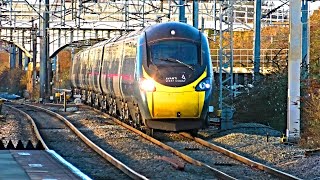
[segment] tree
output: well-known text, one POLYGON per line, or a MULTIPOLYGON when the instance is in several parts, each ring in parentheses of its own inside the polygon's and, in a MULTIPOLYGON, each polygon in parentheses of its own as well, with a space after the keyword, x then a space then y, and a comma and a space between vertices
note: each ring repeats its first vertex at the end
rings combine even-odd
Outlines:
POLYGON ((309 75, 308 79, 304 80, 302 84, 302 89, 303 91, 301 99, 302 118, 302 132, 300 144, 308 148, 320 148, 320 74, 320 54, 319 50, 320 46, 320 29, 319 31, 320 25, 320 10, 316 10, 310 18, 310 54, 309 75))
POLYGON ((27 79, 25 71, 18 68, 12 69, 7 68, 3 70, 3 71, 0 75, 0 83, 1 81, 0 91, 17 94, 22 95, 23 91, 24 90, 26 89, 27 79))
POLYGON ((58 88, 63 88, 70 89, 70 71, 72 62, 71 58, 71 54, 70 50, 63 50, 65 51, 61 51, 58 55, 58 70, 59 68, 58 75, 59 79, 58 81, 55 77, 55 87, 58 88))
POLYGON ((5 51, 1 51, 0 54, 0 73, 1 73, 7 68, 9 68, 9 53, 5 51))

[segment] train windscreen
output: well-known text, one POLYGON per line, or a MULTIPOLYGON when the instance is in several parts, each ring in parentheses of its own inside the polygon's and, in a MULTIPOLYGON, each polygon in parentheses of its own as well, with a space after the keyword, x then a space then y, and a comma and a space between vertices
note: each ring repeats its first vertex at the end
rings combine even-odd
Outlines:
POLYGON ((169 65, 173 66, 177 65, 181 66, 182 65, 186 66, 190 68, 195 65, 199 63, 198 48, 197 44, 187 41, 182 41, 173 40, 169 41, 160 41, 153 44, 150 44, 150 51, 151 55, 150 59, 151 63, 156 65, 158 66, 165 65, 169 65))

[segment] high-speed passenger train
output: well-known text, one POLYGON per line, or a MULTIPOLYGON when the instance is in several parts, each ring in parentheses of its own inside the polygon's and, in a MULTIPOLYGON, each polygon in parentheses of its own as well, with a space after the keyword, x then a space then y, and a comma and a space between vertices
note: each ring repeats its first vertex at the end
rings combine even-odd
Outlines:
POLYGON ((207 38, 197 29, 187 24, 178 22, 168 22, 157 24, 125 35, 107 40, 84 50, 76 54, 73 60, 71 75, 71 79, 75 94, 81 95, 81 99, 85 102, 120 118, 124 121, 130 122, 137 127, 144 127, 150 130, 157 129, 171 131, 177 131, 188 130, 193 131, 202 128, 206 125, 209 102, 212 91, 212 83, 213 77, 212 66, 207 38))

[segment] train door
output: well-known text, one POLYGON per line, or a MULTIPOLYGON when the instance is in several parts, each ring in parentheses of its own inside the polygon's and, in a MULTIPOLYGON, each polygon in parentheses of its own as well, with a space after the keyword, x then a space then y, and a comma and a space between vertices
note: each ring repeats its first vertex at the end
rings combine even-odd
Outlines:
POLYGON ((101 87, 104 94, 109 95, 110 95, 110 82, 111 84, 110 72, 109 70, 111 65, 112 59, 111 47, 108 45, 107 44, 104 48, 104 52, 102 65, 101 76, 101 87))
POLYGON ((89 77, 90 65, 89 66, 90 60, 90 50, 87 50, 85 56, 85 66, 86 66, 84 74, 84 80, 83 82, 86 90, 87 89, 88 91, 89 87, 89 79, 88 81, 89 77))
POLYGON ((126 41, 124 44, 124 54, 122 66, 121 77, 121 90, 123 94, 123 97, 127 99, 129 96, 133 95, 133 91, 134 75, 135 66, 136 54, 136 42, 133 40, 135 39, 133 39, 126 41))
POLYGON ((88 82, 87 81, 88 88, 90 91, 93 90, 94 85, 93 81, 94 75, 94 71, 93 67, 95 58, 96 50, 97 52, 96 48, 94 48, 90 50, 89 55, 88 63, 87 74, 87 78, 86 78, 88 82))
POLYGON ((114 95, 118 98, 121 97, 120 86, 120 72, 122 64, 121 65, 122 60, 123 48, 123 42, 119 42, 113 47, 114 49, 114 57, 113 59, 111 71, 113 75, 112 81, 113 89, 112 87, 114 95))
POLYGON ((100 86, 99 75, 100 77, 100 70, 102 59, 102 52, 103 46, 101 46, 97 48, 95 53, 95 57, 93 67, 93 83, 94 91, 98 93, 101 93, 100 86))
POLYGON ((88 54, 88 50, 85 50, 81 55, 81 66, 80 64, 81 68, 79 69, 81 69, 79 77, 80 81, 79 83, 81 88, 84 89, 86 89, 85 78, 86 78, 87 64, 88 54))

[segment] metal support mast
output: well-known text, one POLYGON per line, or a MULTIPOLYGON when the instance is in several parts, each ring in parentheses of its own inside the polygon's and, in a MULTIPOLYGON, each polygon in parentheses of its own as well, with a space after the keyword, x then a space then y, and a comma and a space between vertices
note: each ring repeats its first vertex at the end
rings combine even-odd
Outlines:
POLYGON ((198 29, 199 27, 198 23, 199 19, 199 5, 198 0, 193 0, 193 26, 198 29))
POLYGON ((288 106, 287 113, 287 127, 286 134, 288 141, 293 142, 299 140, 300 136, 300 71, 300 67, 302 56, 302 37, 301 14, 301 1, 294 0, 290 0, 290 44, 289 48, 288 71, 288 95, 287 102, 288 106))
POLYGON ((234 111, 233 104, 234 91, 233 86, 233 6, 236 0, 225 0, 220 2, 220 18, 219 16, 220 23, 220 38, 219 61, 219 109, 221 113, 220 121, 221 129, 228 129, 232 128, 232 124, 233 124, 232 120, 234 111))
POLYGON ((16 45, 12 44, 11 43, 10 54, 10 69, 14 69, 16 66, 16 45))
POLYGON ((32 26, 31 31, 32 47, 33 56, 32 59, 32 75, 33 73, 32 77, 33 81, 32 82, 32 91, 34 91, 36 83, 37 78, 36 69, 36 65, 37 49, 37 25, 38 24, 34 23, 34 19, 32 17, 32 26))
MULTIPOLYGON (((42 98, 42 100, 46 100, 45 99, 48 94, 49 87, 48 86, 48 80, 51 81, 51 79, 48 79, 48 69, 47 65, 48 61, 49 43, 48 37, 49 19, 49 0, 45 0, 45 11, 43 15, 43 22, 44 20, 43 27, 43 36, 41 41, 42 41, 41 55, 40 66, 40 98, 42 98)), ((51 69, 49 69, 49 70, 51 74, 51 69)))
POLYGON ((179 0, 179 22, 182 22, 187 23, 187 19, 185 17, 185 1, 183 0, 179 0))
MULTIPOLYGON (((16 46, 13 44, 11 44, 10 47, 10 69, 14 69, 16 64, 16 46)), ((12 0, 10 2, 10 26, 14 25, 11 23, 15 21, 13 19, 12 16, 12 2, 13 4, 12 0)), ((13 31, 14 30, 10 29, 10 40, 12 43, 13 39, 13 31)))
POLYGON ((302 14, 302 19, 301 17, 302 25, 302 70, 301 75, 303 79, 306 79, 308 75, 309 56, 309 33, 308 12, 308 1, 306 0, 302 0, 302 8, 301 6, 302 14))
POLYGON ((255 81, 259 80, 260 70, 260 49, 261 45, 260 41, 261 33, 261 0, 256 0, 255 2, 255 6, 254 27, 254 48, 254 81, 255 81))
POLYGON ((129 29, 129 12, 130 14, 129 10, 129 6, 128 2, 129 4, 128 0, 125 0, 124 8, 125 12, 125 29, 129 29))

